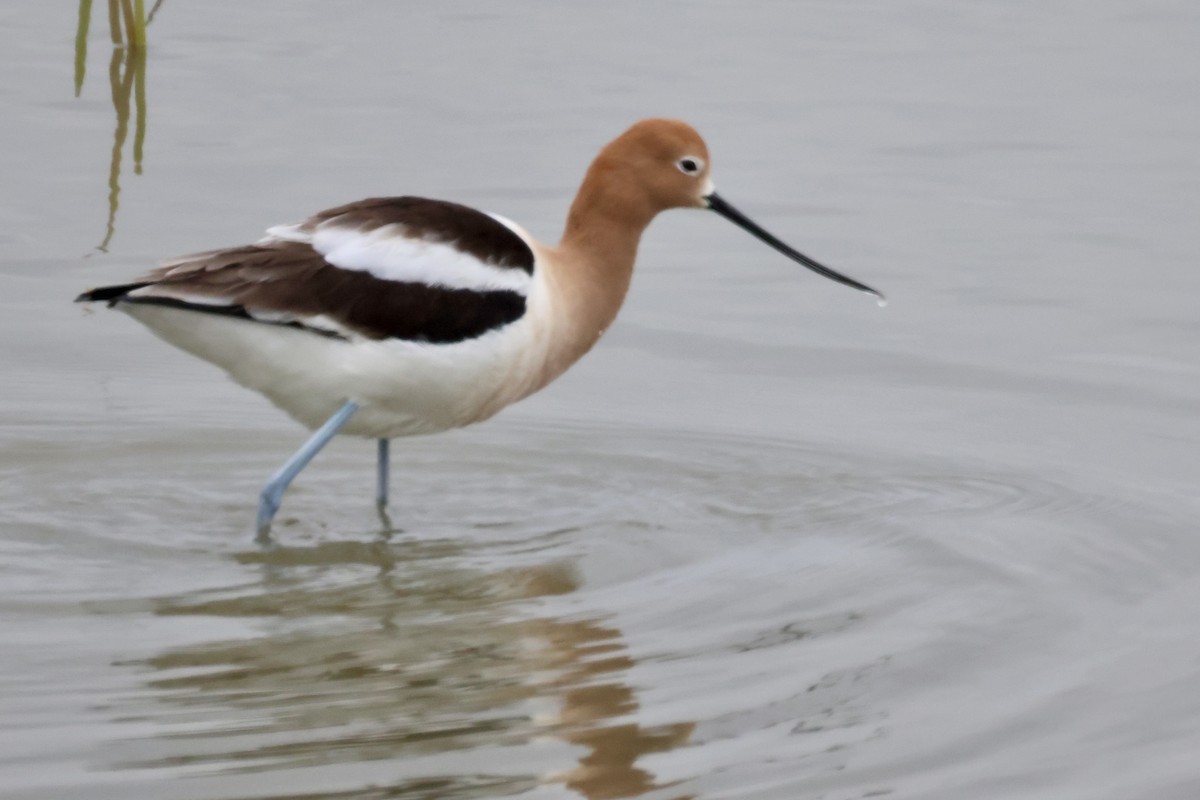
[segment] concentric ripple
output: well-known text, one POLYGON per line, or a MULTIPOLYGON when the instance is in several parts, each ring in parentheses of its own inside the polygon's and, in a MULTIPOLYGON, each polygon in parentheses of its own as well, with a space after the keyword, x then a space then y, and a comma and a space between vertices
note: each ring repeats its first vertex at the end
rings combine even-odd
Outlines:
MULTIPOLYGON (((989 672, 999 646, 1012 670, 1036 670, 1041 652, 1070 640, 1080 608, 1121 601, 1156 589, 1174 564, 1187 562, 1181 520, 1159 520, 1151 536, 1138 527, 1157 510, 1134 497, 994 465, 736 436, 595 426, 496 424, 440 437, 395 443, 392 526, 377 518, 372 507, 373 449, 368 442, 338 442, 313 463, 288 494, 268 550, 250 544, 258 484, 296 442, 278 434, 223 432, 185 440, 169 429, 119 437, 83 431, 71 447, 9 441, 0 493, 16 532, 3 545, 8 590, 0 612, 35 623, 20 642, 31 653, 56 652, 42 626, 51 620, 60 644, 77 628, 109 632, 87 640, 89 658, 106 676, 102 703, 88 698, 93 674, 29 675, 9 702, 12 719, 29 719, 50 703, 64 723, 92 731, 89 761, 135 797, 163 773, 188 777, 212 796, 241 796, 264 775, 287 796, 351 794, 367 784, 406 797, 425 788, 446 798, 514 794, 553 784, 586 796, 687 796, 678 784, 735 785, 768 774, 771 797, 796 796, 798 776, 838 775, 861 759, 903 748, 914 708, 954 708, 936 699, 944 687, 986 685, 1007 703, 990 714, 943 719, 941 752, 968 736, 999 750, 1037 739, 1046 702, 1035 683, 1011 687, 1012 674, 989 672)), ((1073 687, 1070 657, 1057 680, 1073 687)))

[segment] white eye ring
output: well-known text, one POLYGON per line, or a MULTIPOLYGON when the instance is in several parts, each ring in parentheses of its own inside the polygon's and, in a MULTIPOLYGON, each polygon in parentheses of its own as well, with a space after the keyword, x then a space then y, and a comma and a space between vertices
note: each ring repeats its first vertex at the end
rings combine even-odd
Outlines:
POLYGON ((704 164, 704 160, 693 156, 685 156, 675 163, 677 168, 686 175, 697 175, 702 171, 704 164))

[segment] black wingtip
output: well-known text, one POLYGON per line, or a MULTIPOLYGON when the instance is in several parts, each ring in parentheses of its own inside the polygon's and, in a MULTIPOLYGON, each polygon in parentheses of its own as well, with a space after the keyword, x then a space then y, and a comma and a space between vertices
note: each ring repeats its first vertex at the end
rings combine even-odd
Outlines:
POLYGON ((90 289, 82 293, 75 298, 74 302, 107 302, 111 305, 133 291, 148 285, 148 283, 131 283, 133 284, 117 285, 90 289))

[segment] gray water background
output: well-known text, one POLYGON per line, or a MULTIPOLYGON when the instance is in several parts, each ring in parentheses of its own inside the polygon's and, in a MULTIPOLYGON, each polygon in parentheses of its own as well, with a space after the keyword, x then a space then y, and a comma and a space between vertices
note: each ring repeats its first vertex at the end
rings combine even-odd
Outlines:
POLYGON ((95 7, 83 92, 73 98, 74 4, 8 3, 0 12, 0 790, 3 798, 500 797, 1107 799, 1200 797, 1200 498, 1200 271, 1196 270, 1200 175, 1200 8, 1189 2, 613 2, 604 4, 166 1, 149 29, 144 165, 138 176, 125 143, 114 233, 104 253, 114 126, 104 8, 95 7), (888 308, 801 270, 710 213, 676 211, 656 220, 644 241, 633 291, 618 323, 594 352, 551 388, 479 428, 394 444, 394 535, 385 539, 371 507, 372 447, 339 441, 301 477, 282 510, 278 550, 264 554, 249 543, 255 492, 304 434, 266 403, 118 315, 69 303, 82 288, 127 279, 169 255, 255 240, 266 227, 362 196, 406 193, 448 198, 507 215, 552 241, 589 158, 633 120, 654 114, 687 118, 707 137, 721 194, 805 252, 888 293, 888 308))

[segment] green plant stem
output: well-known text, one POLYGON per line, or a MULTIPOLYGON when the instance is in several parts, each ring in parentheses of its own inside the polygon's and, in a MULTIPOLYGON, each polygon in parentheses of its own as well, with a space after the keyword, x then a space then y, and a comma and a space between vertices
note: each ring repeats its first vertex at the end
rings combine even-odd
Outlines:
POLYGON ((121 45, 123 41, 121 23, 121 17, 119 5, 120 0, 108 0, 110 34, 113 45, 121 45))
POLYGON ((147 115, 145 77, 146 59, 146 51, 144 47, 134 47, 131 51, 129 60, 130 68, 134 70, 135 123, 135 133, 133 147, 134 174, 142 174, 143 149, 146 133, 147 115))
POLYGON ((146 45, 146 16, 144 4, 144 0, 134 0, 133 19, 133 27, 130 34, 130 40, 133 45, 140 49, 144 49, 146 45))
POLYGON ((74 79, 75 97, 80 96, 86 73, 87 41, 90 23, 92 0, 80 0, 79 15, 75 45, 75 66, 74 79))

